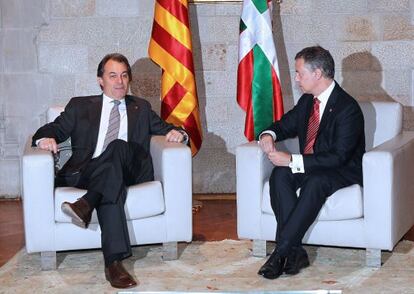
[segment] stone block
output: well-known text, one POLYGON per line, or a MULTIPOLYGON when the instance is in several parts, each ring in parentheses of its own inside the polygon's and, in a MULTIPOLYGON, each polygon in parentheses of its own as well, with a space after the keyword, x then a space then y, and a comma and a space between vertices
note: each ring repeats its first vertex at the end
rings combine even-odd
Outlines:
MULTIPOLYGON (((4 30, 1 30, 1 27, 0 29, 0 52, 4 52, 3 46, 4 34, 4 30)), ((0 73, 3 73, 4 71, 4 54, 1 54, 0 59, 0 73)), ((1 10, 0 12, 0 18, 1 16, 1 10)), ((0 20, 1 22, 1 18, 0 20)))
MULTIPOLYGON (((407 70, 384 70, 383 72, 384 86, 385 90, 390 96, 399 95, 410 96, 411 94, 412 74, 412 70, 405 69, 407 70)), ((408 105, 414 106, 414 104, 410 103, 408 105)))
POLYGON ((39 27, 43 24, 47 23, 48 19, 47 15, 49 1, 45 0, 31 1, 33 0, 0 0, 1 11, 2 15, 1 19, 3 28, 27 28, 31 29, 35 27, 39 27))
POLYGON ((228 153, 225 147, 225 142, 223 139, 221 148, 201 148, 198 154, 193 159, 193 193, 234 193, 236 180, 235 177, 235 155, 228 153))
POLYGON ((279 4, 274 3, 275 11, 274 16, 275 14, 284 15, 304 15, 309 14, 311 5, 312 5, 312 2, 308 0, 298 0, 294 1, 283 1, 279 4))
POLYGON ((412 68, 411 71, 411 77, 410 84, 411 90, 410 101, 409 105, 414 106, 414 71, 412 68))
POLYGON ((347 44, 331 47, 333 48, 329 50, 332 54, 336 64, 335 65, 336 70, 351 71, 382 71, 383 67, 378 57, 371 53, 371 45, 368 43, 347 43, 347 44))
POLYGON ((338 16, 327 15, 323 17, 318 18, 311 15, 304 15, 299 18, 291 15, 283 16, 283 31, 286 44, 292 42, 311 43, 307 46, 325 41, 331 41, 333 36, 326 32, 332 32, 332 28, 335 27, 337 20, 338 16))
POLYGON ((402 12, 404 13, 409 11, 410 5, 410 0, 369 0, 367 1, 369 12, 402 12))
POLYGON ((410 18, 408 14, 399 14, 397 15, 391 15, 383 17, 383 29, 384 31, 383 36, 384 40, 414 40, 414 25, 410 22, 410 18))
POLYGON ((97 81, 96 73, 82 73, 84 74, 80 74, 76 75, 75 82, 75 96, 83 96, 94 95, 98 95, 102 93, 102 90, 101 90, 98 82, 97 81))
POLYGON ((210 43, 231 43, 233 44, 238 42, 239 34, 239 27, 240 17, 232 16, 218 16, 214 17, 206 16, 198 16, 198 31, 199 41, 201 44, 210 43))
POLYGON ((133 81, 131 83, 131 92, 135 95, 141 97, 156 97, 156 100, 160 100, 161 86, 161 69, 148 59, 142 59, 141 58, 142 62, 138 61, 135 66, 132 66, 133 81), (149 68, 153 68, 153 72, 145 71, 149 68))
POLYGON ((73 74, 56 74, 52 76, 51 89, 51 94, 53 100, 58 101, 66 100, 74 96, 75 96, 75 75, 73 74))
POLYGON ((113 0, 96 0, 96 14, 99 16, 117 17, 122 16, 130 17, 139 15, 140 8, 139 1, 123 0, 117 0, 115 6, 113 0))
POLYGON ((235 16, 240 18, 242 11, 242 3, 221 3, 216 5, 216 15, 219 16, 235 16))
MULTIPOLYGON (((357 0, 337 1, 314 0, 310 6, 309 15, 313 16, 317 15, 338 14, 359 14, 368 12, 368 7, 366 1, 357 0)), ((335 16, 338 17, 338 15, 335 16)))
POLYGON ((207 71, 223 71, 226 69, 227 53, 227 48, 226 44, 209 43, 201 45, 201 49, 193 49, 193 56, 196 69, 207 71))
POLYGON ((209 124, 223 124, 228 122, 229 103, 228 102, 229 98, 219 97, 209 97, 205 106, 205 110, 206 116, 208 119, 209 124))
POLYGON ((0 195, 5 195, 8 197, 16 197, 21 195, 20 190, 20 172, 19 161, 18 159, 14 160, 10 160, 0 159, 0 195))
POLYGON ((238 58, 238 44, 228 44, 226 50, 226 58, 225 63, 226 61, 226 66, 225 68, 226 72, 237 72, 239 62, 238 58))
POLYGON ((46 110, 49 105, 51 97, 51 79, 48 75, 34 74, 6 74, 2 77, 4 81, 3 86, 4 111, 6 116, 26 117, 25 124, 30 126, 32 117, 33 118, 46 110))
POLYGON ((39 56, 39 71, 43 72, 60 74, 67 73, 84 73, 88 71, 88 47, 81 45, 52 45, 41 43, 38 48, 39 56))
POLYGON ((414 24, 414 0, 409 0, 410 2, 410 10, 409 8, 410 14, 411 24, 414 24))
POLYGON ((38 31, 32 30, 4 30, 3 58, 4 60, 4 72, 18 72, 33 71, 37 70, 37 58, 36 53, 35 38, 38 31))
POLYGON ((379 17, 374 16, 362 15, 354 15, 348 16, 338 17, 338 23, 335 25, 336 31, 337 40, 342 41, 373 41, 378 40, 380 35, 379 28, 381 28, 379 17))
POLYGON ((146 17, 151 16, 149 17, 153 18, 155 4, 155 0, 139 0, 138 3, 138 15, 141 16, 146 17))
POLYGON ((236 73, 227 73, 224 75, 222 71, 210 71, 208 72, 204 72, 203 79, 201 79, 202 77, 196 73, 197 87, 201 96, 203 92, 205 97, 211 97, 215 96, 224 97, 236 97, 236 73))
POLYGON ((95 0, 51 0, 51 17, 84 17, 93 16, 95 13, 95 0))
POLYGON ((406 41, 396 41, 392 42, 372 43, 372 49, 371 53, 379 59, 384 70, 393 69, 411 68, 414 63, 414 43, 406 41))
POLYGON ((96 47, 105 46, 112 46, 116 48, 133 48, 137 49, 141 47, 147 47, 142 44, 148 44, 149 37, 151 32, 152 20, 152 16, 146 16, 148 17, 132 18, 127 17, 123 18, 112 17, 110 18, 105 17, 95 18, 78 18, 56 19, 48 26, 41 29, 38 39, 39 44, 45 43, 60 44, 72 44, 92 46, 96 47))
POLYGON ((363 95, 370 95, 381 96, 385 97, 389 96, 384 89, 383 80, 383 71, 341 71, 342 77, 341 85, 347 92, 355 97, 363 95))
POLYGON ((189 6, 190 19, 192 22, 194 18, 197 19, 197 17, 203 17, 207 16, 209 17, 213 17, 216 15, 216 11, 217 7, 220 4, 202 3, 190 3, 189 6))
POLYGON ((403 109, 403 130, 410 131, 414 131, 414 107, 408 106, 404 106, 403 109))

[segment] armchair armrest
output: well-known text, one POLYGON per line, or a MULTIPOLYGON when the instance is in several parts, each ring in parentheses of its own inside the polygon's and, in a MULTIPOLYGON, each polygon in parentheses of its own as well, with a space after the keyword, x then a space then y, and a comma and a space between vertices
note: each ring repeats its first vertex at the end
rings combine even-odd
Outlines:
POLYGON ((261 231, 256 229, 261 226, 260 220, 262 201, 263 188, 264 182, 268 179, 273 168, 272 164, 264 154, 256 141, 237 146, 236 153, 237 205, 237 229, 239 238, 260 239, 259 232, 261 231), (257 234, 257 236, 252 237, 252 234, 257 234))
POLYGON ((151 144, 150 148, 154 167, 154 178, 162 183, 165 201, 165 215, 167 219, 167 241, 178 241, 185 240, 189 242, 192 240, 192 162, 191 151, 189 147, 180 143, 165 142, 165 136, 153 136, 151 140, 151 144), (182 225, 184 222, 185 226, 182 225))
POLYGON ((23 210, 25 231, 26 249, 28 253, 42 251, 54 251, 54 171, 54 162, 51 152, 31 147, 31 136, 26 143, 22 159, 23 210))
POLYGON ((364 216, 366 228, 366 232, 380 232, 377 234, 367 234, 367 244, 372 248, 392 250, 394 246, 400 239, 410 228, 414 222, 414 215, 412 212, 414 209, 414 182, 412 176, 412 169, 414 165, 414 132, 403 132, 368 152, 363 156, 364 212, 364 216))

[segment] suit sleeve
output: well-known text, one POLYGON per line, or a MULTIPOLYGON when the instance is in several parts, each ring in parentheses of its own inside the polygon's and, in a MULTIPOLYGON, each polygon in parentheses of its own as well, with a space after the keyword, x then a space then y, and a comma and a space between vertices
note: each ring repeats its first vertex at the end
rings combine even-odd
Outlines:
POLYGON ((304 113, 302 109, 305 107, 305 97, 303 96, 299 100, 296 106, 291 109, 291 110, 284 114, 280 120, 274 123, 259 133, 256 139, 258 140, 261 134, 265 131, 273 131, 276 135, 276 141, 282 141, 289 138, 293 138, 298 136, 298 126, 300 119, 300 113, 304 113))
POLYGON ((68 139, 72 132, 75 126, 76 120, 74 103, 71 99, 65 108, 65 109, 54 121, 43 126, 39 128, 32 138, 32 146, 36 146, 35 142, 42 138, 54 138, 58 144, 68 139))
POLYGON ((319 134, 326 136, 323 141, 329 141, 328 148, 321 148, 323 151, 318 151, 313 154, 303 155, 305 171, 310 171, 321 168, 327 169, 334 168, 340 168, 346 165, 347 162, 353 159, 355 155, 359 150, 364 139, 364 121, 362 112, 357 103, 355 102, 350 104, 338 114, 334 122, 334 127, 330 130, 328 134, 319 134))
POLYGON ((150 104, 148 102, 149 112, 149 122, 151 135, 166 135, 170 130, 174 129, 182 131, 186 132, 181 128, 176 126, 172 124, 165 122, 158 114, 153 111, 150 104))

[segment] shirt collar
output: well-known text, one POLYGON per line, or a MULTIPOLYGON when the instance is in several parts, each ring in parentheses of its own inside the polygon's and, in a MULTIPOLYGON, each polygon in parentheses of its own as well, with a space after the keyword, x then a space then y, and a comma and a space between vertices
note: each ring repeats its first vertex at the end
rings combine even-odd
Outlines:
POLYGON ((320 102, 326 104, 335 86, 335 82, 333 80, 332 83, 328 86, 329 87, 325 90, 317 97, 320 102))
MULTIPOLYGON (((112 102, 114 100, 116 100, 109 97, 103 93, 103 101, 104 103, 108 103, 108 104, 112 102)), ((125 98, 120 99, 122 100, 118 100, 122 103, 120 105, 126 104, 125 103, 125 98)))

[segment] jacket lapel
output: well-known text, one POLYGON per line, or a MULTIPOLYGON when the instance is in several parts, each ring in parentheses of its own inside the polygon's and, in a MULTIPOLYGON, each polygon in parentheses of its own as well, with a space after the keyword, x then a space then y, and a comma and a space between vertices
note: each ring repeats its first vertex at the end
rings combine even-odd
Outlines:
POLYGON ((133 135, 134 134, 137 123, 139 108, 135 100, 131 98, 132 97, 128 95, 125 99, 127 111, 128 127, 128 141, 132 141, 133 135))
POLYGON ((317 140, 319 135, 324 129, 326 127, 329 120, 333 112, 334 113, 335 112, 335 108, 338 96, 339 86, 338 86, 335 81, 335 86, 327 102, 319 127, 316 139, 317 140))
POLYGON ((101 94, 100 96, 96 96, 91 98, 91 104, 88 110, 89 121, 91 126, 90 146, 93 153, 94 151, 97 143, 100 124, 101 113, 102 111, 102 105, 103 97, 101 94))

